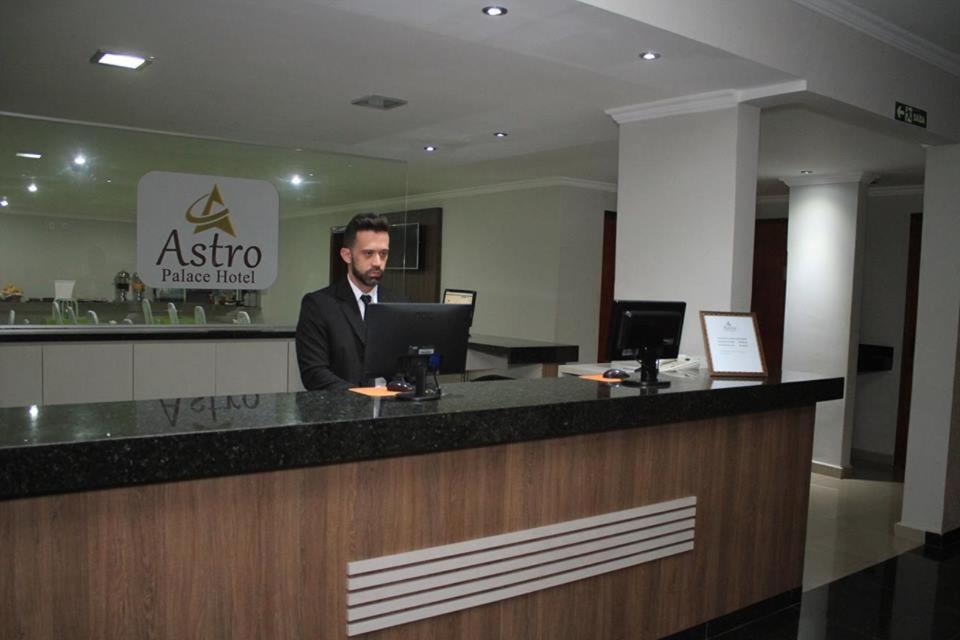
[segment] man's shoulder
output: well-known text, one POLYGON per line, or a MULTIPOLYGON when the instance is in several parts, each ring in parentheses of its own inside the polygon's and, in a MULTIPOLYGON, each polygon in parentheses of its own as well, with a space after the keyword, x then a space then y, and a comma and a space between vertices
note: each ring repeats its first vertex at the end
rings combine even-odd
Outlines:
POLYGON ((337 281, 326 287, 307 293, 303 296, 303 301, 326 302, 336 300, 342 297, 343 282, 337 281))

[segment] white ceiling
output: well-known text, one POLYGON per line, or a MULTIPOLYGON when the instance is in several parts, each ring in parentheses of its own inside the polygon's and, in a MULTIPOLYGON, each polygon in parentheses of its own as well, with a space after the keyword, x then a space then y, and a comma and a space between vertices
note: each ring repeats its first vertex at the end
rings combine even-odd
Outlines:
POLYGON ((571 0, 528 0, 512 3, 509 15, 494 19, 483 16, 476 0, 421 0, 401 3, 394 0, 164 0, 45 0, 43 2, 0 2, 0 59, 17 62, 0 67, 0 110, 177 132, 286 147, 302 147, 406 160, 420 159, 425 143, 438 144, 446 161, 478 161, 616 139, 616 126, 604 112, 607 108, 722 88, 755 86, 789 80, 787 75, 709 47, 571 0), (137 73, 89 64, 88 59, 99 47, 126 49, 156 55, 156 62, 137 73), (349 101, 372 92, 409 100, 409 105, 383 113, 352 106, 349 101), (657 49, 665 56, 652 65, 638 59, 639 51, 657 49), (497 129, 512 133, 506 140, 491 137, 497 129))
MULTIPOLYGON (((79 127, 61 129, 49 167, 7 161, 11 147, 28 143, 13 134, 9 118, 0 120, 0 187, 0 195, 21 187, 25 178, 45 172, 52 185, 80 188, 78 174, 67 171, 62 159, 85 140, 98 145, 100 187, 85 181, 87 208, 103 217, 127 217, 132 213, 130 194, 143 167, 181 170, 210 165, 232 167, 236 174, 274 179, 283 192, 289 173, 325 167, 332 179, 287 196, 294 210, 395 193, 396 165, 356 159, 389 184, 382 188, 330 167, 350 164, 311 152, 318 150, 409 161, 402 178, 411 194, 519 179, 559 175, 611 182, 616 180, 617 128, 604 109, 717 89, 750 87, 786 81, 790 76, 685 38, 570 0, 516 0, 505 17, 492 19, 480 14, 481 2, 462 0, 200 0, 45 0, 41 2, 0 2, 0 111, 254 143, 271 147, 243 147, 152 136, 142 145, 129 135, 79 127), (128 49, 156 56, 156 62, 136 73, 89 64, 96 48, 128 49), (349 101, 371 92, 407 99, 410 104, 387 113, 351 106, 349 101), (660 50, 664 58, 652 64, 638 60, 639 51, 660 50), (114 196, 101 190, 109 172, 114 196), (427 155, 421 147, 437 143, 440 151, 427 155), (497 129, 511 132, 505 140, 491 136, 497 129), (129 190, 118 196, 118 184, 129 190)), ((819 171, 871 170, 895 184, 922 179, 922 152, 917 145, 801 108, 767 109, 761 119, 761 192, 781 189, 775 178, 809 168, 819 171)), ((940 4, 931 18, 916 15, 889 0, 853 1, 934 41, 953 38, 958 1, 921 0, 924 6, 940 4)), ((58 201, 49 201, 36 211, 50 211, 58 201)))

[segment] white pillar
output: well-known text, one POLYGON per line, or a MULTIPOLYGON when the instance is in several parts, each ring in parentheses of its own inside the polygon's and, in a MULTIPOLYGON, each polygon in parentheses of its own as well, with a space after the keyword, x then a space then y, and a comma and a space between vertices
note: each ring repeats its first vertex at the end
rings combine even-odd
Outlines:
POLYGON ((927 149, 914 368, 903 503, 902 524, 915 529, 940 534, 960 528, 960 377, 958 373, 958 328, 960 324, 960 144, 927 149))
POLYGON ((678 300, 687 302, 680 352, 700 356, 704 354, 699 319, 700 310, 750 310, 759 124, 759 108, 731 102, 716 110, 658 117, 644 113, 644 106, 608 111, 620 123, 615 294, 616 299, 678 300))
POLYGON ((782 179, 790 186, 787 277, 784 323, 783 369, 845 377, 844 399, 817 404, 813 454, 814 468, 840 476, 849 465, 852 438, 859 325, 860 293, 866 186, 874 177, 861 173, 828 176, 801 176, 782 179))

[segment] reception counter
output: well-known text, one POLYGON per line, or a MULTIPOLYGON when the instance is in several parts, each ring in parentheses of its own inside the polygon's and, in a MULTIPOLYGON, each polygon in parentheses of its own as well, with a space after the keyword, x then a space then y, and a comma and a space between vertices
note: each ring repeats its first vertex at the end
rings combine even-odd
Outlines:
POLYGON ((343 392, 253 395, 9 409, 0 409, 0 579, 0 638, 344 638, 657 638, 798 595, 801 576, 815 402, 842 397, 842 380, 786 373, 766 382, 677 379, 669 389, 647 392, 572 378, 452 384, 438 403, 412 404, 343 392))

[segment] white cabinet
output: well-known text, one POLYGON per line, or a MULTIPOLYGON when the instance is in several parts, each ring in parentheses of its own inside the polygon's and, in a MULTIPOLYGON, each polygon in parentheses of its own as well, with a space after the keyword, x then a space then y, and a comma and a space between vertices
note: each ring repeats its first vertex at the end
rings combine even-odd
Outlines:
POLYGON ((289 339, 244 339, 225 341, 187 340, 68 342, 22 344, 0 344, 0 407, 156 399, 303 391, 297 366, 294 342, 289 339))
POLYGON ((42 346, 32 344, 30 345, 0 345, 0 407, 7 407, 37 405, 43 403, 42 371, 42 346))
POLYGON ((289 353, 288 340, 238 340, 236 341, 217 341, 215 350, 216 368, 216 395, 226 395, 286 392, 288 384, 288 357, 289 353))
POLYGON ((43 404, 55 404, 120 401, 133 399, 133 345, 129 342, 48 343, 42 346, 43 368, 43 404))
POLYGON ((216 394, 216 346, 215 342, 191 341, 176 342, 172 341, 158 341, 154 342, 135 343, 133 360, 134 372, 133 399, 138 400, 208 396, 216 394))

